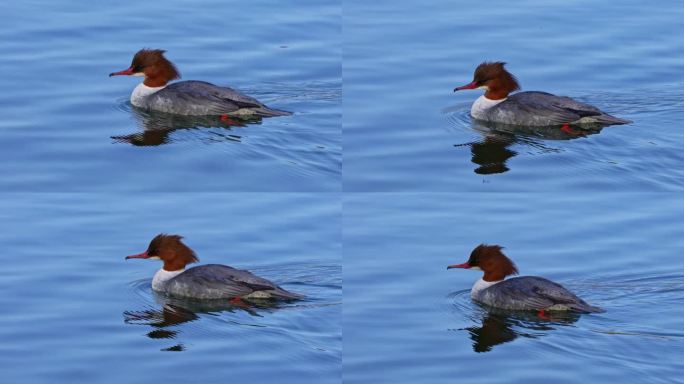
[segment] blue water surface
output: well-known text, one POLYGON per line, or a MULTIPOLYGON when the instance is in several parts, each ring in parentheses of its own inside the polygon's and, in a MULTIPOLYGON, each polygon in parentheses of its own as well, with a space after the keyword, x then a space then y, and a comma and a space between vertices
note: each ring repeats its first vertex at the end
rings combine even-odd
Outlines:
POLYGON ((166 2, 31 0, 0 4, 0 239, 4 277, 0 278, 0 381, 12 383, 189 383, 341 383, 379 383, 594 383, 682 383, 684 273, 681 196, 654 191, 681 191, 684 179, 683 131, 684 8, 676 0, 650 2, 539 1, 344 1, 327 0, 277 1, 170 0, 166 2), (127 101, 139 78, 107 77, 110 72, 127 68, 134 53, 144 47, 164 49, 186 79, 231 86, 294 115, 235 125, 220 119, 184 119, 140 112, 127 101), (144 250, 152 237, 161 232, 182 234, 204 263, 219 263, 248 269, 308 298, 302 301, 250 308, 178 300, 155 294, 149 286, 158 262, 123 259, 144 250), (471 82, 474 68, 483 60, 505 60, 525 90, 540 90, 573 97, 635 122, 592 131, 564 132, 557 129, 495 129, 472 122, 468 110, 480 91, 452 93, 453 87, 471 82), (502 244, 523 275, 541 275, 561 283, 606 313, 572 316, 500 313, 471 302, 468 292, 479 273, 444 268, 465 261, 473 248, 482 242, 502 244))
POLYGON ((182 383, 268 382, 337 383, 341 381, 342 315, 341 208, 338 194, 231 194, 209 193, 185 194, 4 194, 0 195, 0 242, 2 249, 3 276, 0 280, 2 314, 0 321, 0 372, 5 383, 148 383, 153 382, 182 383), (184 235, 186 244, 195 250, 202 264, 217 263, 250 270, 308 298, 272 306, 241 308, 223 304, 177 300, 153 294, 150 285, 153 274, 162 266, 155 260, 124 260, 124 256, 144 251, 152 238, 160 232, 184 235))
POLYGON ((652 3, 634 0, 620 2, 576 0, 552 2, 538 0, 461 2, 439 0, 428 3, 413 1, 345 1, 344 16, 344 191, 561 191, 574 192, 628 190, 681 190, 684 183, 684 156, 680 149, 684 136, 683 89, 684 45, 684 9, 679 1, 669 0, 652 3), (574 97, 635 123, 591 132, 564 133, 558 129, 491 130, 472 121, 469 115, 470 105, 483 91, 452 92, 453 88, 471 82, 475 66, 484 61, 505 61, 524 89, 542 91, 574 97))
POLYGON ((62 1, 32 0, 2 4, 0 12, 0 90, 0 186, 1 190, 45 191, 338 191, 341 187, 341 3, 323 0, 306 0, 290 6, 277 1, 242 2, 209 0, 198 1, 176 0, 162 2, 118 1, 62 1), (143 47, 165 49, 186 80, 201 80, 236 88, 273 107, 293 112, 293 116, 265 119, 259 123, 234 126, 218 121, 181 122, 155 119, 132 110, 128 98, 141 78, 107 77, 110 72, 128 68, 134 53, 143 47))
POLYGON ((420 194, 367 193, 344 196, 344 377, 346 383, 600 383, 682 383, 684 340, 684 262, 682 258, 684 205, 681 196, 658 194, 610 194, 575 196, 551 194, 454 193, 420 194), (473 248, 481 243, 499 244, 517 265, 521 275, 543 276, 566 286, 588 302, 606 309, 604 314, 568 315, 501 312, 476 305, 470 298, 470 287, 483 275, 479 270, 445 269, 447 265, 466 262, 473 248))

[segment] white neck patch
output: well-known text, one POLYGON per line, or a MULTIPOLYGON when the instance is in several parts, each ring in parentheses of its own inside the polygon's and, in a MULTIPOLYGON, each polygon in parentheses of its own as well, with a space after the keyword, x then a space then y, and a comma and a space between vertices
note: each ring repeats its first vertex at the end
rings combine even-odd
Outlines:
POLYGON ((150 87, 145 85, 144 83, 140 83, 132 92, 130 100, 133 105, 139 107, 145 107, 145 101, 144 103, 145 98, 152 94, 153 94, 166 87, 166 85, 158 87, 150 87))
POLYGON ((476 298, 477 294, 481 291, 485 289, 502 281, 504 280, 489 282, 482 279, 484 278, 480 278, 480 279, 476 281, 471 290, 471 298, 476 298))
POLYGON ((155 274, 152 281, 152 289, 156 291, 164 291, 165 285, 167 281, 173 278, 183 272, 185 271, 183 269, 176 271, 167 271, 162 268, 158 271, 155 274))
POLYGON ((493 100, 489 99, 482 95, 474 102, 471 108, 471 116, 477 119, 486 120, 485 115, 486 111, 491 108, 504 101, 508 99, 506 98, 497 100, 493 100))

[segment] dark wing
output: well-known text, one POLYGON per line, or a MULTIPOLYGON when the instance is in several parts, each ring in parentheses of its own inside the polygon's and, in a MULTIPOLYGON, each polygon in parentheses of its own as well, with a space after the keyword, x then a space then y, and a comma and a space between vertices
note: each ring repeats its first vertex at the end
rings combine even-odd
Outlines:
POLYGON ((199 94, 215 99, 233 103, 241 107, 251 108, 264 106, 259 101, 252 97, 239 92, 229 87, 217 86, 207 82, 201 81, 184 81, 172 84, 170 85, 172 86, 176 85, 178 89, 184 92, 196 92, 199 94))
POLYGON ((268 285, 251 284, 242 281, 235 275, 241 275, 238 270, 230 267, 219 265, 204 265, 189 269, 167 282, 166 291, 177 296, 204 298, 222 298, 248 295, 258 289, 270 289, 268 285))
POLYGON ((264 278, 257 276, 246 270, 235 269, 228 267, 231 270, 228 273, 229 278, 233 281, 238 282, 248 287, 254 291, 265 290, 273 290, 279 287, 276 284, 264 278))
POLYGON ((207 82, 199 81, 183 81, 171 84, 147 98, 148 107, 152 109, 173 113, 175 111, 185 110, 184 114, 193 115, 218 115, 233 112, 243 108, 260 108, 265 106, 257 100, 227 87, 220 87, 207 82))
POLYGON ((232 269, 231 278, 242 283, 255 291, 266 291, 274 297, 285 299, 301 299, 305 296, 291 292, 284 289, 269 280, 257 276, 246 270, 241 270, 230 268, 232 269))
POLYGON ((204 299, 219 298, 228 298, 248 295, 256 291, 268 291, 272 296, 289 299, 301 298, 301 296, 286 291, 271 281, 257 276, 246 270, 239 270, 225 265, 209 264, 191 268, 167 282, 166 291, 174 295, 204 299), (188 287, 193 287, 191 294, 188 287))
POLYGON ((538 280, 539 284, 535 285, 533 289, 538 295, 546 298, 556 304, 565 305, 569 309, 580 312, 594 312, 599 313, 604 311, 602 308, 590 305, 561 285, 539 277, 527 277, 529 278, 538 280))
POLYGON ((540 277, 528 276, 509 279, 495 285, 487 289, 489 294, 501 301, 501 306, 505 307, 507 303, 515 302, 529 308, 540 309, 544 309, 552 306, 556 304, 564 304, 571 306, 570 304, 578 302, 586 304, 575 295, 561 285, 540 277))
POLYGON ((526 112, 525 115, 538 119, 532 125, 542 126, 559 125, 575 122, 583 117, 598 116, 603 114, 601 110, 593 106, 578 102, 568 97, 554 95, 544 92, 531 91, 529 92, 520 92, 511 96, 506 101, 495 106, 497 113, 507 116, 512 116, 521 115, 520 112, 526 112))

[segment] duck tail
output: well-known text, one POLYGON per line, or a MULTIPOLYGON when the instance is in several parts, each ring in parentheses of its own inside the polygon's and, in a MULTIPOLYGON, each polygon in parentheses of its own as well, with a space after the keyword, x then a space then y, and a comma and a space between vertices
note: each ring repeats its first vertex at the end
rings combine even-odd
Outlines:
POLYGON ((583 303, 579 304, 579 303, 572 306, 572 310, 577 311, 575 312, 590 313, 601 313, 605 312, 605 310, 599 307, 590 305, 586 303, 583 303))
POLYGON ((253 109, 254 114, 261 117, 266 117, 287 116, 292 115, 292 113, 290 112, 276 109, 272 109, 264 106, 257 108, 253 109))
POLYGON ((271 292, 270 292, 272 296, 279 299, 290 300, 298 300, 306 298, 306 296, 288 291, 279 287, 278 287, 271 292))
POLYGON ((591 116, 591 118, 595 119, 597 123, 601 124, 614 125, 619 125, 628 124, 632 123, 632 121, 624 119, 618 118, 614 116, 607 114, 602 114, 595 116, 591 116))

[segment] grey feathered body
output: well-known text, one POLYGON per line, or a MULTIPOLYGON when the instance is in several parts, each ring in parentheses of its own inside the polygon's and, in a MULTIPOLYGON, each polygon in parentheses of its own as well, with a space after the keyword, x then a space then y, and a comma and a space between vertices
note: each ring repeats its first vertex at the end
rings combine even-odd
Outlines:
POLYGON ((181 81, 169 85, 145 98, 143 103, 142 108, 175 114, 199 116, 204 115, 231 115, 241 117, 268 117, 292 115, 288 112, 269 108, 254 98, 241 93, 228 87, 220 87, 204 81, 181 81))
POLYGON ((532 91, 514 93, 504 101, 488 109, 483 120, 514 125, 535 126, 550 126, 568 124, 574 125, 591 124, 611 125, 632 123, 631 121, 618 118, 608 114, 593 106, 579 102, 565 96, 558 96, 544 92, 532 91))
POLYGON ((245 299, 282 299, 289 300, 305 298, 304 296, 287 291, 271 281, 257 276, 246 270, 240 270, 228 266, 215 264, 209 264, 191 268, 167 281, 163 290, 170 295, 200 299, 229 299, 237 297, 245 299))
POLYGON ((489 287, 478 291, 473 298, 482 303, 497 308, 509 310, 551 310, 585 312, 604 312, 601 308, 591 306, 561 285, 541 277, 529 276, 523 276, 504 280, 489 287))

